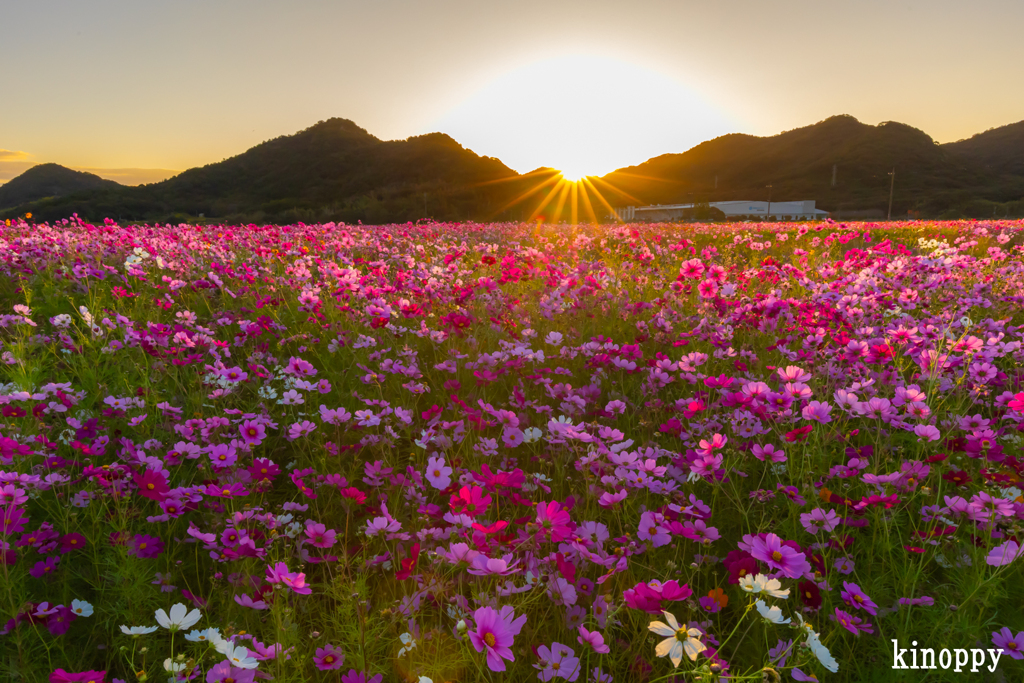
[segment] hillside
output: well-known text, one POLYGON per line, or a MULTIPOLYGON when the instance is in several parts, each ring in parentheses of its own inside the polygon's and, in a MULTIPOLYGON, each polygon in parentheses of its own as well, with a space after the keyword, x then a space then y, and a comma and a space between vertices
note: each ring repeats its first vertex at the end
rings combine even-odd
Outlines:
POLYGON ((178 215, 275 221, 331 219, 376 222, 413 220, 427 216, 443 219, 469 218, 498 208, 519 189, 519 175, 496 159, 478 156, 441 132, 395 141, 381 141, 349 120, 334 118, 294 134, 267 141, 225 161, 189 170, 160 183, 61 198, 20 207, 43 219, 62 217, 74 212, 93 219, 111 216, 126 220, 151 220, 178 215))
POLYGON ((948 153, 951 158, 999 174, 1009 174, 1024 176, 1024 120, 1016 123, 989 130, 975 135, 970 138, 956 142, 944 144, 940 147, 948 153))
MULTIPOLYGON (((939 145, 921 130, 894 121, 869 126, 850 116, 835 116, 815 124, 767 137, 733 133, 700 144, 682 154, 666 154, 589 181, 601 192, 601 198, 556 184, 557 172, 545 168, 521 176, 497 159, 478 155, 441 132, 395 141, 382 141, 347 119, 329 119, 297 133, 267 141, 225 161, 189 170, 163 182, 130 188, 90 176, 103 185, 57 191, 31 178, 47 170, 38 166, 0 188, 0 193, 26 187, 45 188, 32 195, 13 195, 18 204, 0 202, 0 219, 31 211, 40 220, 53 220, 75 213, 90 220, 180 221, 198 219, 268 223, 331 221, 382 223, 432 218, 439 220, 570 220, 575 202, 580 220, 612 213, 605 203, 616 206, 734 200, 768 199, 769 189, 774 200, 815 199, 819 208, 846 213, 859 210, 888 211, 891 169, 896 168, 893 216, 913 211, 926 218, 1024 214, 1024 122, 988 131, 961 142, 939 145)), ((88 176, 47 164, 52 172, 88 176)))
POLYGON ((666 204, 696 200, 767 199, 769 190, 776 199, 815 199, 825 210, 887 208, 890 184, 889 170, 896 169, 894 215, 914 209, 935 213, 963 201, 978 199, 1004 202, 1024 198, 1024 177, 999 178, 997 172, 973 159, 969 164, 955 158, 925 133, 902 123, 887 122, 871 127, 850 116, 835 116, 813 125, 768 137, 733 134, 707 141, 682 154, 665 154, 633 167, 621 169, 604 176, 603 181, 622 192, 609 191, 617 204, 630 203, 627 194, 650 204, 666 204))
POLYGON ((75 171, 54 163, 47 163, 34 166, 15 178, 0 186, 0 210, 49 197, 60 197, 78 192, 102 189, 115 189, 123 186, 113 181, 104 179, 91 173, 75 171))

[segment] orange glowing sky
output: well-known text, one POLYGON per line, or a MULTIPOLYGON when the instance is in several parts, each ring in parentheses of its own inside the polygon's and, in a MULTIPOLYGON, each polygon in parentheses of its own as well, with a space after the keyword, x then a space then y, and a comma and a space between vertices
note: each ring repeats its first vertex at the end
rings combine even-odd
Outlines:
POLYGON ((55 162, 130 184, 157 181, 183 169, 223 160, 263 141, 295 132, 329 117, 348 118, 384 140, 440 130, 482 155, 496 156, 521 173, 543 165, 561 168, 570 176, 601 174, 667 152, 679 152, 727 131, 769 135, 845 112, 871 124, 893 119, 920 128, 942 143, 1024 119, 1024 43, 1017 34, 1024 23, 1024 4, 1018 1, 862 0, 850 3, 658 0, 563 2, 557 0, 502 2, 380 0, 376 2, 250 1, 168 2, 41 0, 0 6, 0 24, 6 27, 0 79, 0 183, 37 163, 55 162))

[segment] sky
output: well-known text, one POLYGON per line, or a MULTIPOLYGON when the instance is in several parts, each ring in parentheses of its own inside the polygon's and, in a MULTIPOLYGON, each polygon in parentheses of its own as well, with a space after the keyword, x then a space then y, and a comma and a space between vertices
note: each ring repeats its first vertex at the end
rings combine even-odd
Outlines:
POLYGON ((1019 0, 787 0, 629 0, 515 0, 236 1, 232 0, 4 0, 0 5, 4 49, 0 59, 0 184, 38 163, 53 162, 129 184, 154 182, 186 169, 224 160, 268 139, 291 134, 331 117, 347 118, 386 141, 440 130, 480 155, 497 157, 521 173, 544 165, 562 169, 567 176, 598 175, 731 132, 771 135, 846 113, 870 124, 896 120, 921 129, 943 143, 1024 119, 1024 41, 1020 40, 1024 3, 1019 0))

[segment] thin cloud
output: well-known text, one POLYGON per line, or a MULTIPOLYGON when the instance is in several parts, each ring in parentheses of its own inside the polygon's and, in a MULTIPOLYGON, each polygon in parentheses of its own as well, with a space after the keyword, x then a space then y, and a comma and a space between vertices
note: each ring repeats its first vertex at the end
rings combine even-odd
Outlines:
POLYGON ((18 161, 25 160, 33 156, 32 154, 22 151, 0 149, 0 161, 18 161))
POLYGON ((38 165, 34 162, 30 161, 10 161, 0 157, 0 185, 20 175, 33 166, 38 165))

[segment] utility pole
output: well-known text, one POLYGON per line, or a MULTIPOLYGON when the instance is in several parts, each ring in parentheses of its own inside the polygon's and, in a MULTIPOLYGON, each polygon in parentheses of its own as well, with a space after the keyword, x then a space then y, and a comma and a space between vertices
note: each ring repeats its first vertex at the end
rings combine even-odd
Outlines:
POLYGON ((831 187, 834 188, 837 182, 837 166, 835 163, 833 166, 832 172, 831 187))
POLYGON ((714 182, 714 189, 717 190, 718 184, 718 177, 719 176, 715 175, 714 182))
POLYGON ((427 192, 424 192, 424 216, 426 219, 427 215, 427 192))
POLYGON ((770 184, 765 187, 769 190, 768 201, 768 205, 767 216, 766 218, 770 219, 771 197, 771 195, 772 185, 770 184))
POLYGON ((894 185, 895 173, 895 169, 893 166, 893 170, 889 174, 891 178, 890 194, 887 220, 891 220, 892 203, 893 199, 894 185))

